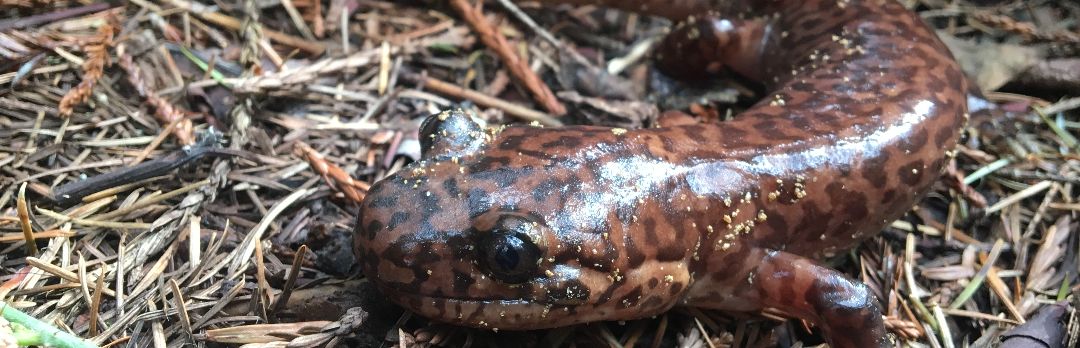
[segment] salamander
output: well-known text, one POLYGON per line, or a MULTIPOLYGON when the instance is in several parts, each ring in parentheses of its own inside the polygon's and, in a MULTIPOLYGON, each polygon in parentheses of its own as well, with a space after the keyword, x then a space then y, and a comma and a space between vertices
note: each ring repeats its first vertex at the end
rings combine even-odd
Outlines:
POLYGON ((761 82, 766 96, 728 122, 686 122, 633 130, 592 126, 542 127, 531 125, 484 127, 462 111, 452 110, 428 117, 420 128, 423 157, 373 185, 362 204, 353 245, 365 274, 394 302, 425 317, 458 325, 507 330, 540 329, 595 321, 636 319, 656 315, 679 305, 731 311, 775 310, 816 324, 833 347, 875 347, 888 345, 880 304, 867 286, 817 261, 856 245, 905 213, 931 187, 952 154, 967 118, 966 79, 948 50, 921 18, 894 1, 816 0, 799 1, 639 0, 631 1, 575 1, 658 15, 680 21, 654 52, 658 68, 672 76, 692 79, 727 71, 761 82))

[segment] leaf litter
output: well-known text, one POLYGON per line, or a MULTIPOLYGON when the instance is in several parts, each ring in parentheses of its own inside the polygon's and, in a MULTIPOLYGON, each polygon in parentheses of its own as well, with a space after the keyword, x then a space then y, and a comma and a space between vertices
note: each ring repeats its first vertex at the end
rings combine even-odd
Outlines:
MULTIPOLYGON (((661 111, 675 105, 711 122, 729 118, 761 95, 738 79, 720 79, 704 90, 669 81, 652 70, 646 53, 670 22, 593 7, 546 7, 506 1, 399 2, 372 0, 201 1, 135 0, 123 4, 28 0, 0 1, 0 84, 0 308, 34 324, 0 320, 0 329, 51 328, 97 345, 174 347, 182 345, 268 347, 361 346, 581 346, 720 347, 813 346, 822 342, 815 328, 770 310, 742 315, 681 307, 653 318, 525 332, 493 332, 434 323, 389 304, 360 274, 350 250, 357 204, 370 184, 401 168, 417 155, 419 118, 450 107, 463 107, 491 125, 536 122, 552 125, 584 123, 626 127, 649 126, 661 111)), ((888 330, 911 346, 942 347, 1032 344, 1076 346, 1080 339, 1078 203, 1080 75, 1073 73, 1080 50, 1080 6, 1066 1, 905 1, 942 35, 995 108, 973 114, 956 157, 931 194, 877 237, 827 262, 870 285, 886 310, 888 330)))

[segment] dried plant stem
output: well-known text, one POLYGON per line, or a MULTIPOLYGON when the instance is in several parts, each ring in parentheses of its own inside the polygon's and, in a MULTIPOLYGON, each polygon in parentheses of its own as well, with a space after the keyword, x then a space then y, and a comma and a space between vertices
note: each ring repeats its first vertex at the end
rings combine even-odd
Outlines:
POLYGON ((27 253, 31 256, 37 256, 38 252, 39 252, 35 241, 35 237, 29 217, 29 211, 25 196, 25 191, 28 184, 24 182, 20 187, 17 200, 17 212, 24 239, 26 243, 27 253))

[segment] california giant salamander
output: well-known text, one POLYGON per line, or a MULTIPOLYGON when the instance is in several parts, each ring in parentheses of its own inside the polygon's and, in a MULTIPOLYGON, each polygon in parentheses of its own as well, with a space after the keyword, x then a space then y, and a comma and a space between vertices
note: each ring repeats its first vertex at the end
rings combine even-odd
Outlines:
POLYGON ((652 316, 677 305, 750 312, 770 307, 817 324, 833 347, 886 346, 881 309, 868 287, 814 261, 870 237, 910 208, 938 177, 966 119, 965 79, 948 50, 918 17, 894 1, 771 1, 598 1, 603 5, 683 19, 656 52, 659 68, 673 76, 695 77, 726 68, 764 83, 768 96, 731 121, 714 124, 685 123, 669 127, 628 130, 587 126, 544 128, 520 125, 486 130, 458 110, 431 116, 421 128, 423 158, 372 186, 362 206, 354 245, 367 276, 392 300, 424 316, 461 325, 502 329, 537 329, 603 320, 625 320, 652 316))

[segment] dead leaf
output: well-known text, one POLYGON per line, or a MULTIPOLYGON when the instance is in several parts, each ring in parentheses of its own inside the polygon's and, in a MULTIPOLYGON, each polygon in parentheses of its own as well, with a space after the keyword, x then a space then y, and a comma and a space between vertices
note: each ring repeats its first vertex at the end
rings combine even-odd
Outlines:
POLYGON ((1011 80, 1016 76, 1042 60, 1043 52, 1038 49, 1026 46, 998 43, 986 41, 980 42, 959 39, 939 30, 938 34, 952 52, 964 71, 977 85, 982 91, 990 91, 995 90, 1011 80))

